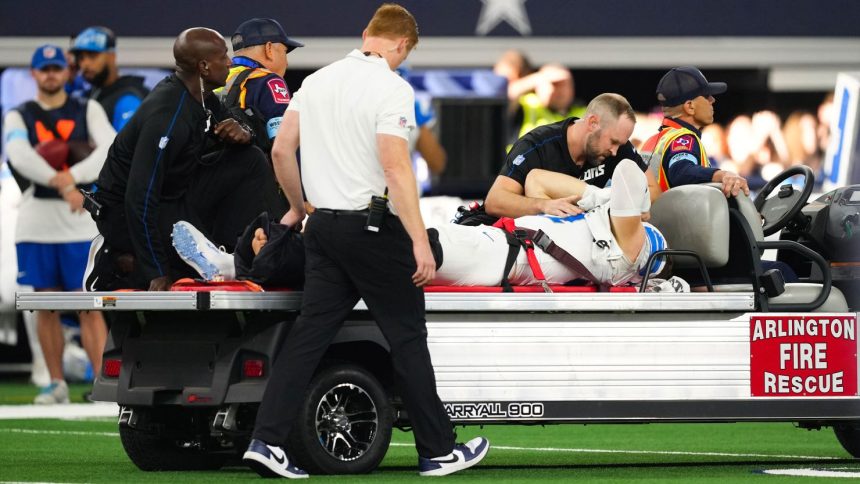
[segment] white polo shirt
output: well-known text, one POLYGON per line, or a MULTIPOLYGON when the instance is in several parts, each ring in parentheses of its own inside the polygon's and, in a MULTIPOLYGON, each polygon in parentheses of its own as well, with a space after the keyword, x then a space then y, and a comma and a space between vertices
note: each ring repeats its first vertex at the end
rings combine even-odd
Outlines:
POLYGON ((366 56, 355 49, 345 57, 309 75, 293 97, 287 110, 299 112, 302 181, 308 201, 316 207, 343 210, 366 210, 372 195, 382 195, 386 185, 379 155, 376 134, 390 134, 407 140, 410 130, 415 129, 414 91, 408 83, 391 70, 385 60, 374 55, 366 56))

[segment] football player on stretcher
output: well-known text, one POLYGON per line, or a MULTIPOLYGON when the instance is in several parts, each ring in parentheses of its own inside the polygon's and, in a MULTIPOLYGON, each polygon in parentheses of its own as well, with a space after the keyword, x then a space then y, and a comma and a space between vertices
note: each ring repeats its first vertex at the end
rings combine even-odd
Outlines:
MULTIPOLYGON (((543 170, 532 170, 526 181, 526 197, 553 199, 574 196, 581 196, 578 205, 585 213, 564 217, 536 215, 503 220, 495 226, 466 226, 449 223, 427 229, 438 268, 432 285, 475 286, 524 285, 560 285, 580 281, 605 286, 639 282, 643 276, 650 253, 667 248, 666 240, 657 228, 649 224, 650 198, 645 174, 631 160, 623 160, 615 169, 610 187, 599 189, 567 175, 543 170)), ((207 281, 245 279, 265 284, 265 276, 255 278, 235 260, 234 256, 216 248, 198 229, 181 220, 173 226, 173 244, 180 256, 207 281)), ((271 241, 266 229, 258 226, 246 243, 256 258, 271 241)), ((279 251, 300 252, 301 236, 281 238, 279 251)), ((283 273, 277 261, 259 272, 283 273)), ((656 275, 667 264, 662 260, 652 271, 656 275)), ((243 244, 240 239, 237 254, 243 244)), ((290 271, 297 271, 293 263, 290 271)))

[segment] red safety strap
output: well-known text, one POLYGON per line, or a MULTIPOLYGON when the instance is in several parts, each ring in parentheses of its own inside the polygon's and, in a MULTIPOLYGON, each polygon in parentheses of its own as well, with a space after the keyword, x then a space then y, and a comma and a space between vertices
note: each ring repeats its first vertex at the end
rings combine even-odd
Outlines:
POLYGON ((585 265, 573 256, 552 241, 546 233, 541 230, 536 231, 529 229, 519 229, 526 232, 531 241, 540 248, 547 254, 578 274, 584 277, 604 290, 608 287, 595 277, 585 265))
MULTIPOLYGON (((501 228, 506 232, 516 238, 525 249, 529 266, 534 276, 539 282, 545 292, 552 293, 551 289, 547 283, 534 251, 534 244, 531 238, 525 231, 517 229, 512 218, 506 217, 501 217, 492 227, 501 228)), ((503 286, 505 285, 510 268, 506 268, 506 272, 503 276, 503 286)))

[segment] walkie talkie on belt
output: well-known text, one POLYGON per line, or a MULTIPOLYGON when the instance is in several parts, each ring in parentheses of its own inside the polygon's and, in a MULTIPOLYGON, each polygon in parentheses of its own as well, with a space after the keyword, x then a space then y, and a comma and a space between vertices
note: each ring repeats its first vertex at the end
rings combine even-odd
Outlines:
POLYGON ((378 233, 381 229, 384 223, 385 217, 389 210, 388 207, 388 188, 386 188, 383 196, 372 196, 369 208, 367 221, 365 226, 365 230, 378 233))
POLYGON ((79 189, 80 193, 82 194, 84 199, 83 204, 83 208, 89 212, 92 216, 94 220, 101 220, 103 213, 103 205, 95 199, 94 194, 84 189, 79 189))

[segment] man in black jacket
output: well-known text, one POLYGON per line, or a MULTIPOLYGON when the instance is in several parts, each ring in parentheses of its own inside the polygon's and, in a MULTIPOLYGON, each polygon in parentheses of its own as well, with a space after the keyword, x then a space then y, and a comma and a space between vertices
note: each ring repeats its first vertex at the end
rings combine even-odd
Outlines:
POLYGON ((248 222, 267 207, 274 183, 265 155, 253 145, 253 131, 233 119, 224 117, 217 98, 210 93, 224 84, 231 64, 225 39, 212 29, 193 28, 181 33, 174 44, 175 72, 156 86, 139 107, 139 111, 115 139, 97 183, 96 202, 102 205, 96 220, 106 246, 94 242, 92 269, 86 276, 86 290, 116 289, 118 284, 166 291, 176 278, 188 275, 188 267, 170 250, 170 229, 177 220, 191 220, 220 245, 231 247, 248 222), (117 275, 131 274, 121 282, 112 281, 117 275))

